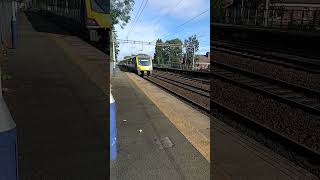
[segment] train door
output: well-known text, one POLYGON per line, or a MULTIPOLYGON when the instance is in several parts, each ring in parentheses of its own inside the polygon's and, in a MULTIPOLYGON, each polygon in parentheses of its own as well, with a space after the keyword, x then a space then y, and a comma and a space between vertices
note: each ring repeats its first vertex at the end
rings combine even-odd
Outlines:
POLYGON ((85 0, 80 0, 80 7, 79 12, 80 18, 79 16, 81 24, 85 26, 86 24, 86 17, 85 19, 86 15, 86 5, 84 1, 85 0))
POLYGON ((130 63, 131 70, 134 71, 135 67, 134 62, 134 58, 131 58, 130 63))
POLYGON ((139 57, 135 57, 133 58, 134 60, 134 65, 135 69, 138 69, 137 65, 138 63, 137 64, 138 58, 139 57))

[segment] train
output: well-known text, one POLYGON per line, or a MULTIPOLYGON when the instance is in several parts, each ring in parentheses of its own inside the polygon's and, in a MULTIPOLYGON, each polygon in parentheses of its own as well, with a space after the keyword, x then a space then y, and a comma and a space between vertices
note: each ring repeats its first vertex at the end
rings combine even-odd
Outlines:
POLYGON ((86 33, 91 41, 96 42, 107 42, 107 37, 110 30, 111 25, 110 6, 110 1, 104 0, 32 0, 32 6, 47 14, 53 15, 57 17, 65 23, 71 27, 78 28, 78 27, 86 33))
POLYGON ((145 54, 136 54, 138 55, 133 55, 120 62, 119 65, 122 66, 126 67, 128 70, 133 72, 142 77, 144 77, 145 73, 148 77, 149 76, 152 74, 153 66, 152 60, 150 55, 145 54))

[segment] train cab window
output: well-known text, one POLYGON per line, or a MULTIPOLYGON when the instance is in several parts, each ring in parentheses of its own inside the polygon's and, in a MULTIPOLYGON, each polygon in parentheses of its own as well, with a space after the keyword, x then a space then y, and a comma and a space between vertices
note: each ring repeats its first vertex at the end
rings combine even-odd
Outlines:
POLYGON ((91 9, 96 12, 101 13, 110 13, 110 2, 107 0, 91 0, 91 9))
POLYGON ((139 64, 140 65, 145 66, 149 66, 150 64, 150 59, 148 58, 139 58, 138 62, 139 64))

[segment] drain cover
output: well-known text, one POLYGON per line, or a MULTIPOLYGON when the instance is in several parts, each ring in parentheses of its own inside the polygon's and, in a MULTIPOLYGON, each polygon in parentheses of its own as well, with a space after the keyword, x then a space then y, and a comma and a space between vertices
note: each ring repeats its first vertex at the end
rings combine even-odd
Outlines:
POLYGON ((160 149, 169 148, 170 148, 174 145, 173 144, 169 138, 170 137, 162 137, 164 138, 160 138, 160 140, 157 138, 155 138, 156 145, 157 144, 158 144, 160 149))

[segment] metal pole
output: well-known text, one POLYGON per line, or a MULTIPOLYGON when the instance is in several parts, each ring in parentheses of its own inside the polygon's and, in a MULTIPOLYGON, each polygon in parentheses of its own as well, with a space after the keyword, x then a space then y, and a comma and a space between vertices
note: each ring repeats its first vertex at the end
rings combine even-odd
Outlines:
POLYGON ((116 119, 116 103, 111 93, 111 85, 110 88, 110 160, 115 160, 117 156, 117 138, 116 119))
POLYGON ((264 25, 265 27, 269 24, 267 24, 268 22, 268 18, 269 4, 270 0, 266 0, 265 8, 264 21, 264 25))
POLYGON ((193 45, 193 51, 192 62, 193 60, 192 70, 194 70, 194 65, 195 51, 195 45, 193 45))
POLYGON ((250 21, 250 9, 248 9, 247 13, 248 11, 247 16, 247 25, 249 25, 250 21))
POLYGON ((171 64, 170 59, 170 45, 169 47, 169 51, 168 49, 169 55, 169 62, 168 62, 170 67, 171 64))
POLYGON ((16 33, 16 10, 15 1, 13 0, 12 3, 12 12, 11 27, 11 31, 12 47, 14 49, 16 49, 16 40, 17 42, 16 33))
MULTIPOLYGON (((160 60, 159 55, 158 53, 157 56, 157 64, 159 67, 160 64, 160 62, 161 58, 160 60)), ((159 54, 160 53, 160 50, 158 49, 159 54)), ((157 50, 157 46, 156 44, 156 48, 157 50)), ((159 47, 158 46, 158 48, 159 48, 159 47)))
POLYGON ((113 54, 113 75, 115 78, 116 74, 116 62, 115 49, 115 45, 114 44, 115 40, 114 33, 112 30, 112 44, 113 50, 112 48, 113 54))
POLYGON ((241 13, 240 14, 241 18, 240 18, 242 21, 243 17, 243 12, 244 0, 242 0, 241 7, 241 13))
POLYGON ((255 25, 257 25, 257 16, 258 10, 256 8, 255 15, 255 25))

